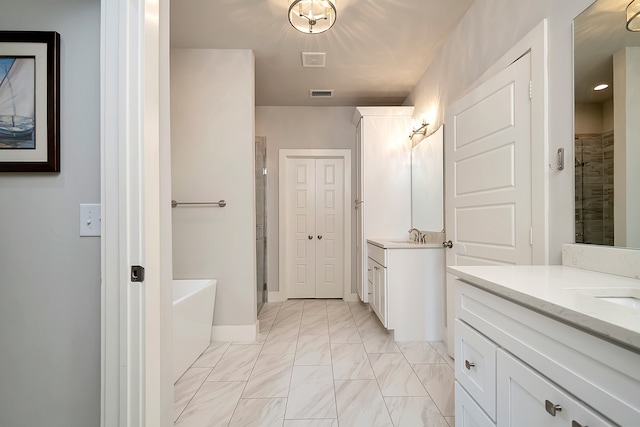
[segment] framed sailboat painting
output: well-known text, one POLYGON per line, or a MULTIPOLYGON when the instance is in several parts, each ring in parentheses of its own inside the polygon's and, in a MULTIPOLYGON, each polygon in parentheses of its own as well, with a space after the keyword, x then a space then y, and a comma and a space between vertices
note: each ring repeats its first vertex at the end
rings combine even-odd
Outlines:
POLYGON ((59 127, 59 105, 60 35, 56 32, 22 31, 0 31, 0 172, 60 172, 59 127))

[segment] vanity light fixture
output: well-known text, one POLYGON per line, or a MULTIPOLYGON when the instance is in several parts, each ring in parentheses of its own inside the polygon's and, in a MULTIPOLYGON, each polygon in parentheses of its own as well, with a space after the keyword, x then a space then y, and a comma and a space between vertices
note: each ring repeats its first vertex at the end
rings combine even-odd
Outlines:
POLYGON ((634 32, 640 32, 640 0, 633 0, 628 5, 626 9, 626 26, 627 30, 634 32))
POLYGON ((608 84, 604 83, 596 85, 593 89, 595 91, 600 91, 608 88, 609 86, 608 84))
POLYGON ((420 135, 425 136, 427 127, 429 124, 424 121, 423 121, 420 127, 413 129, 409 136, 410 139, 414 139, 412 138, 416 135, 420 135))
POLYGON ((288 12, 288 17, 292 26, 301 32, 309 34, 318 34, 326 31, 334 25, 336 18, 336 0, 289 0, 290 4, 288 12))

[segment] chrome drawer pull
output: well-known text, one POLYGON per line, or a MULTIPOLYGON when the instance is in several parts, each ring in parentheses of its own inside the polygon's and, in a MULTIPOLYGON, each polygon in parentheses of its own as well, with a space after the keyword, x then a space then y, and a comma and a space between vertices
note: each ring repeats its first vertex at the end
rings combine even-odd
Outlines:
POLYGON ((583 425, 574 420, 573 419, 571 427, 589 427, 586 425, 583 426, 583 425))
POLYGON ((548 400, 545 400, 545 409, 550 415, 555 416, 556 416, 556 412, 558 412, 562 411, 562 409, 561 405, 552 403, 548 400))
POLYGON ((466 369, 470 370, 471 368, 476 366, 474 362, 470 362, 467 360, 465 360, 465 365, 466 369))

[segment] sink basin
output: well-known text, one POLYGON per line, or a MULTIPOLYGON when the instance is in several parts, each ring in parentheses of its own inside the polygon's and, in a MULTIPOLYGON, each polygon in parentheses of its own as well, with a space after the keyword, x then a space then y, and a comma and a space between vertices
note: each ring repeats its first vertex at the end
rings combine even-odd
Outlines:
POLYGON ((572 289, 578 292, 592 296, 601 300, 640 310, 640 290, 632 288, 583 288, 579 289, 572 289))
POLYGON ((640 309, 640 299, 633 297, 615 297, 597 296, 596 298, 606 301, 612 302, 618 304, 628 307, 636 309, 640 309))

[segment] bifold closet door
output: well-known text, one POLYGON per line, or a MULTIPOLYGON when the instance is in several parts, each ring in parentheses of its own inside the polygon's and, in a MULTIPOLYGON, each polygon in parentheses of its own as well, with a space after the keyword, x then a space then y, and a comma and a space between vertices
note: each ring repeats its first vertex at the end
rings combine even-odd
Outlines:
POLYGON ((284 243, 287 247, 285 264, 287 293, 289 298, 343 298, 344 255, 344 160, 340 159, 288 158, 286 192, 287 204, 286 239, 284 243))

